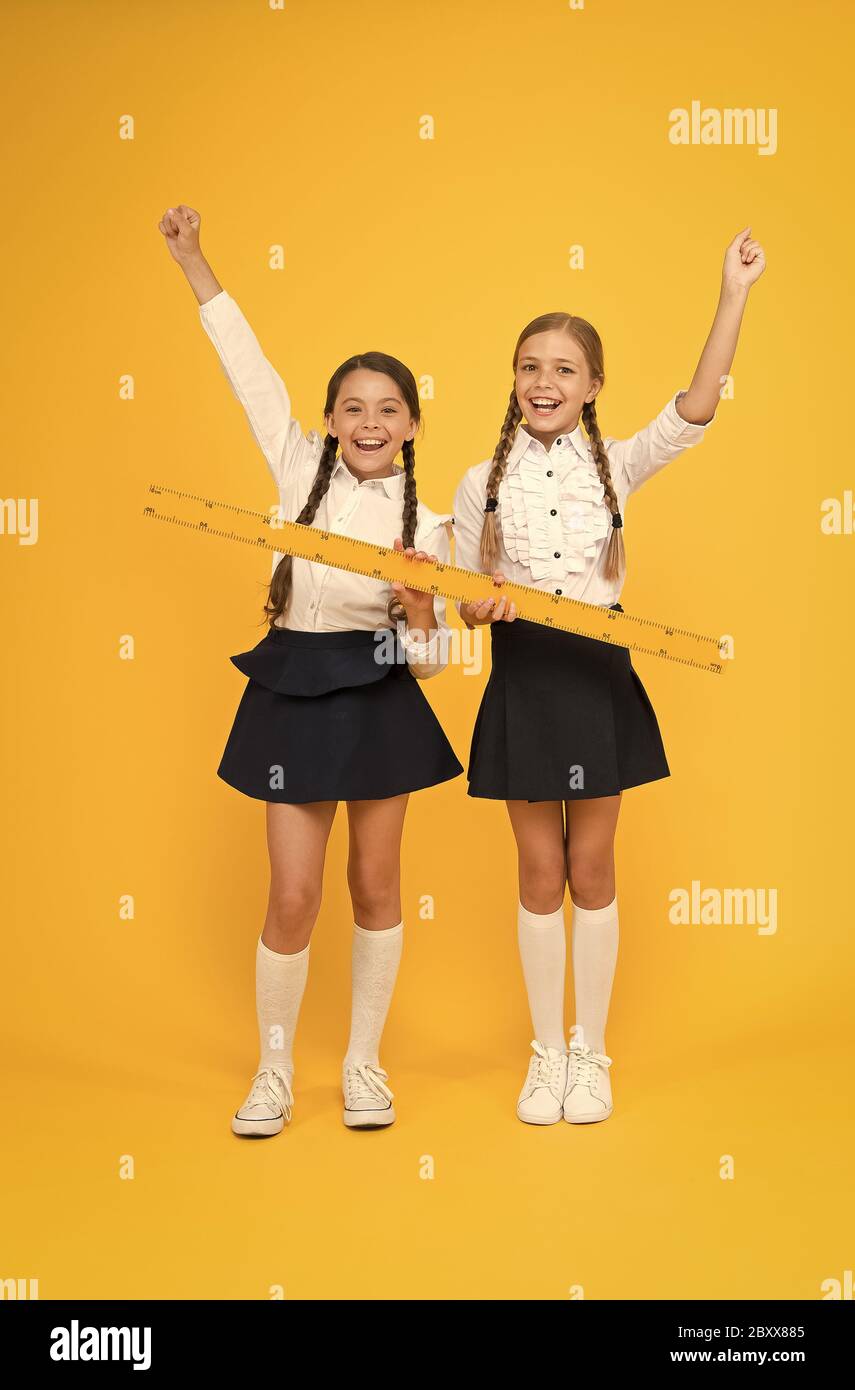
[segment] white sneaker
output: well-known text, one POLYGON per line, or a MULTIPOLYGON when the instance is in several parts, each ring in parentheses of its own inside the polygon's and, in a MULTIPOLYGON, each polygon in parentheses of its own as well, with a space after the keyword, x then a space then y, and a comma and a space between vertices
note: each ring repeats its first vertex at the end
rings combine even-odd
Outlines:
POLYGON ((244 1103, 232 1118, 231 1127, 235 1134, 252 1137, 265 1137, 278 1134, 290 1120, 293 1097, 287 1075, 276 1068, 264 1068, 257 1073, 253 1080, 249 1095, 244 1103))
POLYGON ((567 1086, 563 1106, 564 1119, 571 1123, 589 1123, 603 1120, 611 1115, 613 1107, 611 1087, 608 1070, 613 1060, 604 1054, 594 1052, 589 1046, 572 1041, 570 1047, 567 1086))
POLYGON ((546 1047, 536 1040, 531 1043, 534 1053, 529 1062, 528 1073, 517 1103, 517 1116, 525 1122, 544 1125, 554 1123, 561 1119, 567 1076, 567 1055, 558 1049, 546 1047))
POLYGON ((380 1067, 367 1064, 344 1064, 342 1084, 344 1100, 343 1120, 346 1126, 354 1128, 369 1128, 384 1127, 393 1123, 396 1117, 392 1103, 394 1094, 384 1083, 388 1073, 380 1067))

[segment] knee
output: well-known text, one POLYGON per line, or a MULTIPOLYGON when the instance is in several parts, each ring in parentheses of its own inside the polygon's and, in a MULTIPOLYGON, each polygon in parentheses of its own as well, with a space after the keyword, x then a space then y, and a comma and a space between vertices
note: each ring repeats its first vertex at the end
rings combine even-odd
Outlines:
POLYGON ((400 918, 400 881, 397 866, 387 867, 370 867, 362 865, 351 865, 348 869, 348 883, 355 919, 372 929, 376 921, 394 917, 393 926, 400 918))
POLYGON ((571 853, 568 857, 567 866, 568 881, 572 900, 577 906, 592 909, 607 905, 615 897, 615 886, 614 863, 612 855, 595 855, 588 853, 575 856, 571 853))
POLYGON ((290 883, 281 887, 271 888, 265 930, 265 938, 274 950, 289 953, 301 950, 308 942, 320 908, 320 896, 317 886, 310 884, 290 883))
POLYGON ((546 913, 557 911, 563 902, 566 882, 566 869, 563 855, 527 854, 519 856, 520 900, 528 910, 535 913, 546 913))

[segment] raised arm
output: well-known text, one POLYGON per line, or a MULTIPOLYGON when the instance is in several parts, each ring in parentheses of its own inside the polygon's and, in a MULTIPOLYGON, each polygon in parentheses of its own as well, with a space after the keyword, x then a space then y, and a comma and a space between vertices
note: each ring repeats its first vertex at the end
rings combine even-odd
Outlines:
POLYGON ((180 265, 197 299, 202 326, 216 349, 224 373, 235 395, 244 409, 250 428, 266 459, 277 486, 281 487, 290 471, 319 453, 319 439, 314 446, 303 434, 298 423, 292 416, 290 397, 283 381, 265 356, 253 331, 235 300, 221 287, 202 252, 199 243, 200 215, 185 204, 166 211, 159 225, 173 259, 180 265))
POLYGON ((749 291, 765 268, 765 257, 761 245, 750 237, 751 228, 747 227, 736 236, 726 249, 719 300, 712 326, 689 387, 677 402, 677 413, 688 422, 701 425, 711 422, 719 402, 722 380, 728 375, 734 359, 741 323, 749 291))
POLYGON ((701 442, 713 421, 720 398, 722 381, 728 374, 734 358, 739 331, 749 289, 765 268, 765 257, 759 243, 750 239, 750 228, 746 228, 736 236, 726 250, 718 305, 712 326, 688 389, 677 391, 651 422, 629 438, 618 440, 609 437, 605 439, 613 482, 627 497, 687 449, 701 442))

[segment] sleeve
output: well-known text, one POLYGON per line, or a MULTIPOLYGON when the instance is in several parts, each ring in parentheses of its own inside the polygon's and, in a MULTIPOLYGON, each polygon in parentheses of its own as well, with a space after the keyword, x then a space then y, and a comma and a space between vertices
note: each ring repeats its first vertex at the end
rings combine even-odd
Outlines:
POLYGON ((265 356, 253 331, 235 300, 224 290, 199 307, 202 326, 216 349, 225 376, 246 414, 250 428, 266 459, 277 486, 281 487, 289 473, 316 454, 314 446, 302 433, 299 422, 292 418, 290 397, 283 381, 265 356))
MULTIPOLYGON (((457 489, 454 500, 455 565, 479 573, 483 572, 480 555, 481 539, 484 521, 484 499, 479 494, 476 476, 481 470, 469 470, 464 476, 457 489)), ((461 606, 459 602, 455 605, 459 614, 461 606)))
MULTIPOLYGON (((437 630, 427 642, 418 641, 409 634, 405 618, 398 621, 398 634, 411 672, 419 680, 427 679, 440 673, 447 666, 452 632, 446 621, 446 598, 437 594, 434 599, 434 608, 437 630)), ((425 538, 419 540, 417 548, 436 555, 441 562, 450 563, 450 542, 447 523, 451 521, 450 513, 447 517, 437 517, 437 528, 429 532, 425 538)))
POLYGON ((616 487, 621 486, 627 497, 689 447, 700 443, 713 420, 700 424, 685 421, 676 410, 676 402, 687 392, 680 390, 670 399, 656 417, 643 429, 624 440, 605 439, 613 481, 616 487))

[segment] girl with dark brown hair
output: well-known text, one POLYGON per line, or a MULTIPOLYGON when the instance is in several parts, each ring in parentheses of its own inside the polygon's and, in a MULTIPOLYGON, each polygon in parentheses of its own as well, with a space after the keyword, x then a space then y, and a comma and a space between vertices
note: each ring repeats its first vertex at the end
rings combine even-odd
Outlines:
POLYGON ((562 312, 541 315, 523 328, 513 354, 514 381, 494 455, 465 474, 454 500, 456 563, 491 574, 499 592, 477 604, 457 605, 467 625, 490 623, 493 667, 474 726, 468 771, 469 796, 505 800, 517 845, 519 869, 518 938, 534 1033, 528 1072, 516 1106, 519 1119, 536 1124, 597 1122, 613 1113, 605 1029, 618 948, 614 839, 623 790, 670 775, 655 712, 625 648, 520 619, 499 589, 508 580, 618 610, 624 574, 624 512, 629 496, 687 448, 701 441, 714 416, 731 365, 749 289, 765 268, 764 253, 746 227, 727 247, 715 320, 688 390, 678 391, 646 427, 626 440, 602 437, 596 401, 605 384, 602 342, 595 328, 583 318, 562 312), (577 1019, 568 1049, 563 1031, 566 948, 563 902, 567 884, 573 909, 572 955, 577 1019))
MULTIPOLYGON (((409 793, 457 777, 463 770, 418 684, 443 670, 449 650, 444 601, 412 586, 390 585, 323 564, 276 555, 265 613, 268 631, 255 647, 230 659, 248 679, 218 769, 219 776, 246 795, 265 802, 271 881, 266 921, 256 949, 256 996, 261 1052, 248 1096, 231 1120, 235 1134, 258 1137, 279 1133, 292 1116, 292 1044, 308 970, 310 937, 320 906, 326 845, 339 801, 346 801, 349 826, 348 883, 353 907, 351 1032, 342 1072, 345 1125, 372 1129, 394 1122, 393 1096, 378 1054, 401 954, 400 844, 409 793)), ((325 438, 300 430, 284 383, 264 354, 236 301, 220 286, 199 247, 200 214, 183 205, 167 210, 158 226, 199 301, 200 318, 277 484, 281 518, 396 548, 413 560, 450 559, 450 514, 435 514, 416 497, 414 437, 421 420, 418 386, 406 365, 375 350, 348 358, 330 378, 324 408, 325 438)))

